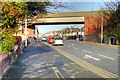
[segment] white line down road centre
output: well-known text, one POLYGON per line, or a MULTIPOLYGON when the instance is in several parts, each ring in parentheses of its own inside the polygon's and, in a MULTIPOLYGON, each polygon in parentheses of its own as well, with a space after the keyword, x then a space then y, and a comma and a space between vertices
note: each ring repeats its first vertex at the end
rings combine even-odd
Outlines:
POLYGON ((85 58, 89 58, 99 61, 97 60, 101 60, 100 59, 93 57, 89 55, 85 55, 84 59, 85 58))

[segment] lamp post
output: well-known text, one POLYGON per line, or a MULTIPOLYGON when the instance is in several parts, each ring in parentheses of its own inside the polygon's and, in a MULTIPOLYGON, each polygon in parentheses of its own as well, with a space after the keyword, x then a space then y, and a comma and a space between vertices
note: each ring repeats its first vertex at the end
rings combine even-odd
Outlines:
POLYGON ((101 45, 103 41, 103 13, 101 9, 101 45))

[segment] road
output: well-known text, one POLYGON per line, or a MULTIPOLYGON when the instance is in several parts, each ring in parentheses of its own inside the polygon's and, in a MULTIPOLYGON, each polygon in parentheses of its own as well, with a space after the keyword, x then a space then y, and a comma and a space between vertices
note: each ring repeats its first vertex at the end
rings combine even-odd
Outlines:
POLYGON ((68 53, 74 56, 87 62, 101 68, 102 69, 103 69, 111 73, 118 75, 118 47, 111 46, 105 45, 95 44, 83 42, 70 40, 69 41, 65 41, 64 44, 64 46, 54 46, 56 47, 49 45, 52 47, 57 50, 58 49, 68 53))
MULTIPOLYGON (((10 68, 4 76, 4 78, 13 78, 10 80, 14 80, 16 78, 25 78, 23 79, 28 78, 85 78, 90 80, 91 77, 91 79, 94 78, 102 78, 102 77, 81 66, 72 61, 61 54, 57 51, 50 47, 44 44, 40 43, 34 43, 32 44, 31 44, 23 50, 23 51, 22 55, 18 57, 17 61, 13 64, 12 65, 10 68)), ((66 45, 63 47, 55 46, 62 49, 63 48, 67 46, 67 42, 66 45)))

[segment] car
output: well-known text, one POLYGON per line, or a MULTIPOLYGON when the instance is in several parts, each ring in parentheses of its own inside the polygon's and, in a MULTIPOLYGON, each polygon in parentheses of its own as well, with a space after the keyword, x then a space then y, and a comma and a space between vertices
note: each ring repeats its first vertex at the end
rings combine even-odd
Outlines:
POLYGON ((28 44, 32 43, 37 41, 37 38, 35 37, 28 37, 27 40, 28 44))
POLYGON ((44 41, 47 41, 47 37, 45 36, 41 38, 43 42, 44 41))
POLYGON ((63 37, 57 36, 56 37, 55 36, 52 44, 53 46, 58 45, 59 45, 63 46, 64 42, 62 38, 63 37))
POLYGON ((82 37, 80 37, 80 41, 84 41, 84 38, 82 37))
POLYGON ((47 40, 48 45, 49 44, 53 43, 54 38, 53 37, 49 37, 47 40))

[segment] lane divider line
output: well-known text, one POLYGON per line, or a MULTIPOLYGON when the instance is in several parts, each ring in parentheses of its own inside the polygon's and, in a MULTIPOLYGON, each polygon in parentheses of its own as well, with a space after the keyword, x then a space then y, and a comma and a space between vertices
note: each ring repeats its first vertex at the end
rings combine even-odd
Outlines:
POLYGON ((80 66, 81 66, 99 75, 104 78, 118 78, 118 75, 112 73, 98 67, 85 61, 78 58, 66 52, 60 50, 56 50, 63 55, 71 60, 80 66))
POLYGON ((85 58, 89 58, 93 59, 97 61, 101 60, 101 59, 94 57, 90 55, 85 55, 84 59, 85 58))
POLYGON ((110 57, 99 54, 98 55, 100 56, 108 59, 115 60, 115 59, 110 57))
POLYGON ((80 66, 82 66, 82 67, 87 69, 96 74, 104 78, 119 78, 119 76, 110 72, 105 70, 90 63, 88 63, 88 62, 76 57, 77 56, 72 55, 69 53, 65 51, 58 49, 57 48, 50 45, 46 43, 44 44, 46 44, 54 49, 59 52, 59 53, 63 55, 74 62, 80 66))
POLYGON ((88 53, 92 53, 92 52, 85 50, 81 50, 84 52, 88 53))

